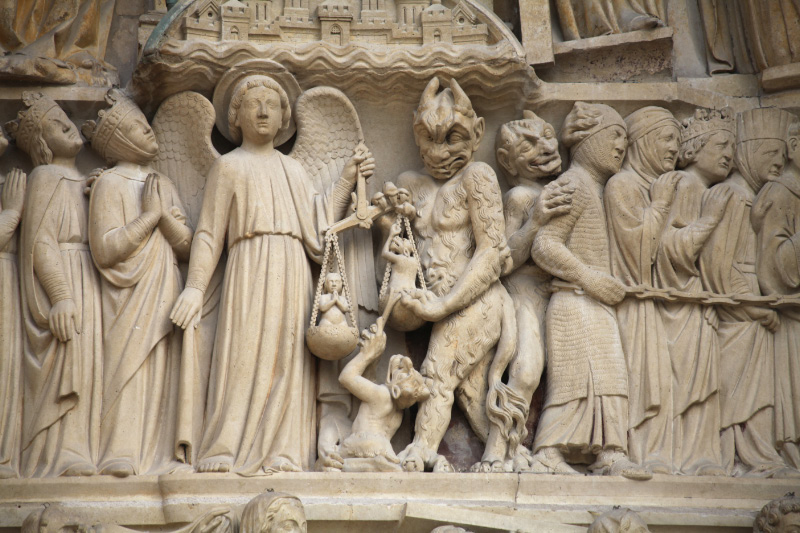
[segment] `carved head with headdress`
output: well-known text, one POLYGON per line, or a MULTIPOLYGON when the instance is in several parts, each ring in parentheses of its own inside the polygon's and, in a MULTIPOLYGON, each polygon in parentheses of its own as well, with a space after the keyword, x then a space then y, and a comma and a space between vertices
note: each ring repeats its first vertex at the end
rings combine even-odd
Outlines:
POLYGON ((425 383, 423 376, 414 368, 413 363, 409 357, 399 354, 395 354, 390 359, 387 372, 386 385, 388 387, 393 400, 398 408, 404 409, 426 399, 430 396, 430 392, 425 383))
POLYGON ((776 108, 758 108, 739 113, 737 117, 737 134, 735 160, 737 168, 747 182, 756 192, 769 181, 780 177, 786 162, 788 130, 794 116, 786 111, 776 108))
POLYGON ((646 178, 654 179, 666 172, 674 170, 680 146, 680 124, 669 111, 663 108, 654 106, 647 106, 632 113, 625 118, 628 134, 628 151, 626 162, 636 172, 646 178))
POLYGON ((110 108, 99 111, 97 121, 87 121, 82 127, 83 134, 91 143, 92 148, 107 161, 112 164, 122 161, 145 165, 156 157, 158 150, 158 144, 154 134, 146 118, 136 104, 119 89, 112 89, 107 92, 105 99, 110 108))
POLYGON ((272 141, 274 146, 279 146, 288 140, 295 133, 295 125, 292 116, 292 108, 301 90, 295 78, 281 65, 273 61, 265 60, 250 60, 231 68, 223 75, 215 89, 213 100, 217 118, 217 127, 224 136, 235 144, 242 144, 243 134, 272 141))
POLYGON ((597 517, 589 527, 586 533, 649 533, 648 526, 638 514, 629 509, 623 508, 616 508, 597 517))
POLYGON ((762 508, 756 517, 753 527, 754 533, 790 533, 796 531, 800 528, 800 499, 792 491, 781 498, 776 499, 771 501, 762 508))
POLYGON ((5 130, 18 146, 30 156, 35 167, 52 163, 54 157, 72 158, 78 154, 83 144, 76 126, 67 116, 54 100, 40 93, 24 92, 22 98, 25 108, 18 113, 17 119, 6 123, 5 130))
POLYGON ((496 158, 499 165, 504 171, 508 181, 515 186, 521 179, 533 181, 556 174, 560 171, 562 162, 558 149, 558 141, 553 127, 534 113, 526 109, 523 113, 523 119, 509 122, 501 126, 496 137, 496 158))
POLYGON ((731 170, 734 152, 735 130, 735 124, 732 110, 726 107, 720 110, 697 109, 693 117, 684 120, 681 133, 681 145, 678 162, 678 168, 695 167, 697 171, 711 178, 714 183, 724 180, 731 170))
POLYGON ((240 523, 240 533, 307 533, 307 525, 303 505, 299 499, 288 494, 275 492, 268 492, 259 495, 248 502, 244 508, 240 523))
POLYGON ((413 118, 413 129, 416 143, 426 169, 431 176, 437 179, 448 179, 454 176, 470 162, 482 139, 485 126, 484 119, 477 116, 470 100, 454 78, 450 81, 450 87, 438 92, 440 85, 439 79, 435 76, 425 88, 413 118))
POLYGON ((565 119, 562 131, 562 142, 569 150, 573 161, 585 167, 591 168, 599 175, 607 179, 620 170, 625 154, 627 146, 627 135, 625 123, 617 111, 605 104, 595 104, 583 102, 575 102, 572 109, 565 119))
POLYGON ((792 120, 789 126, 787 134, 787 157, 790 163, 799 169, 800 169, 800 117, 793 115, 792 120))

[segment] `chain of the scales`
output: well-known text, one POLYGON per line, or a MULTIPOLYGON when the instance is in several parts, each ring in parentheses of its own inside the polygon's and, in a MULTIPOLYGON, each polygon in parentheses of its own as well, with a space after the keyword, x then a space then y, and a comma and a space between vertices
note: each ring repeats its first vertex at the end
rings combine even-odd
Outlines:
MULTIPOLYGON (((427 290, 421 263, 409 219, 404 215, 398 212, 396 220, 402 222, 409 240, 411 244, 413 257, 416 259, 417 267, 417 272, 420 285, 423 290, 427 290)), ((379 295, 379 301, 381 301, 385 298, 392 270, 392 264, 387 262, 385 271, 379 295)))
POLYGON ((341 277, 344 295, 348 305, 348 316, 351 327, 358 328, 355 315, 353 308, 354 308, 350 293, 347 274, 345 270, 345 266, 339 245, 337 233, 328 233, 325 238, 326 243, 319 278, 316 289, 310 322, 311 328, 316 325, 322 293, 324 286, 326 274, 334 270, 329 270, 331 258, 331 250, 333 250, 339 273, 341 277))

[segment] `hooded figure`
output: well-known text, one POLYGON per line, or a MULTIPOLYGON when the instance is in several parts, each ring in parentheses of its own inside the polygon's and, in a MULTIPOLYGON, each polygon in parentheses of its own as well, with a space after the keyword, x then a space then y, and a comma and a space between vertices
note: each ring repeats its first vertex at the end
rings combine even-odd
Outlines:
MULTIPOLYGON (((653 286, 652 268, 662 231, 671 207, 680 175, 673 171, 677 160, 680 138, 679 122, 664 108, 649 106, 636 111, 625 119, 630 138, 627 156, 621 171, 609 180, 604 193, 612 275, 627 286, 653 286)), ((633 461, 647 465, 656 473, 672 473, 672 444, 671 371, 664 327, 655 301, 629 298, 618 304, 617 314, 629 378, 629 453, 633 461)))

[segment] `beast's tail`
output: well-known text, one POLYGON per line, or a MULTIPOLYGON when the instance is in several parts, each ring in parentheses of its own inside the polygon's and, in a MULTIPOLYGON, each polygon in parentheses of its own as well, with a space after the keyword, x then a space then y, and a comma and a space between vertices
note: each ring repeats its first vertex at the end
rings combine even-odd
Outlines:
POLYGON ((502 376, 517 351, 517 326, 513 301, 504 289, 503 294, 503 306, 501 328, 501 334, 489 372, 488 380, 487 413, 489 421, 500 429, 502 437, 508 442, 508 452, 513 455, 517 448, 527 435, 526 425, 529 409, 529 405, 521 394, 502 382, 502 376))

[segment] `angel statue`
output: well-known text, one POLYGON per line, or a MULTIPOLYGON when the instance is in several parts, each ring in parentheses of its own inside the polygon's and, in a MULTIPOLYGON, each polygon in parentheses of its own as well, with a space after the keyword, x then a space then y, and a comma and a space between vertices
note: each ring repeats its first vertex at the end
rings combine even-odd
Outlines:
MULTIPOLYGON (((292 136, 291 107, 300 90, 294 76, 272 61, 254 61, 235 66, 224 74, 214 92, 217 127, 240 147, 214 161, 205 183, 204 198, 192 246, 186 286, 171 312, 173 322, 183 328, 193 325, 202 312, 205 294, 227 239, 228 259, 223 279, 202 434, 195 468, 200 472, 234 472, 247 475, 264 472, 309 470, 315 455, 316 391, 315 364, 303 341, 313 296, 312 277, 308 257, 320 263, 324 247, 322 236, 329 223, 343 218, 359 175, 370 177, 375 164, 364 145, 349 152, 340 177, 334 180, 325 196, 314 191, 306 169, 328 158, 307 151, 302 162, 295 158, 296 150, 287 157, 274 149, 292 136)), ((296 146, 331 135, 333 115, 301 121, 296 146)))

